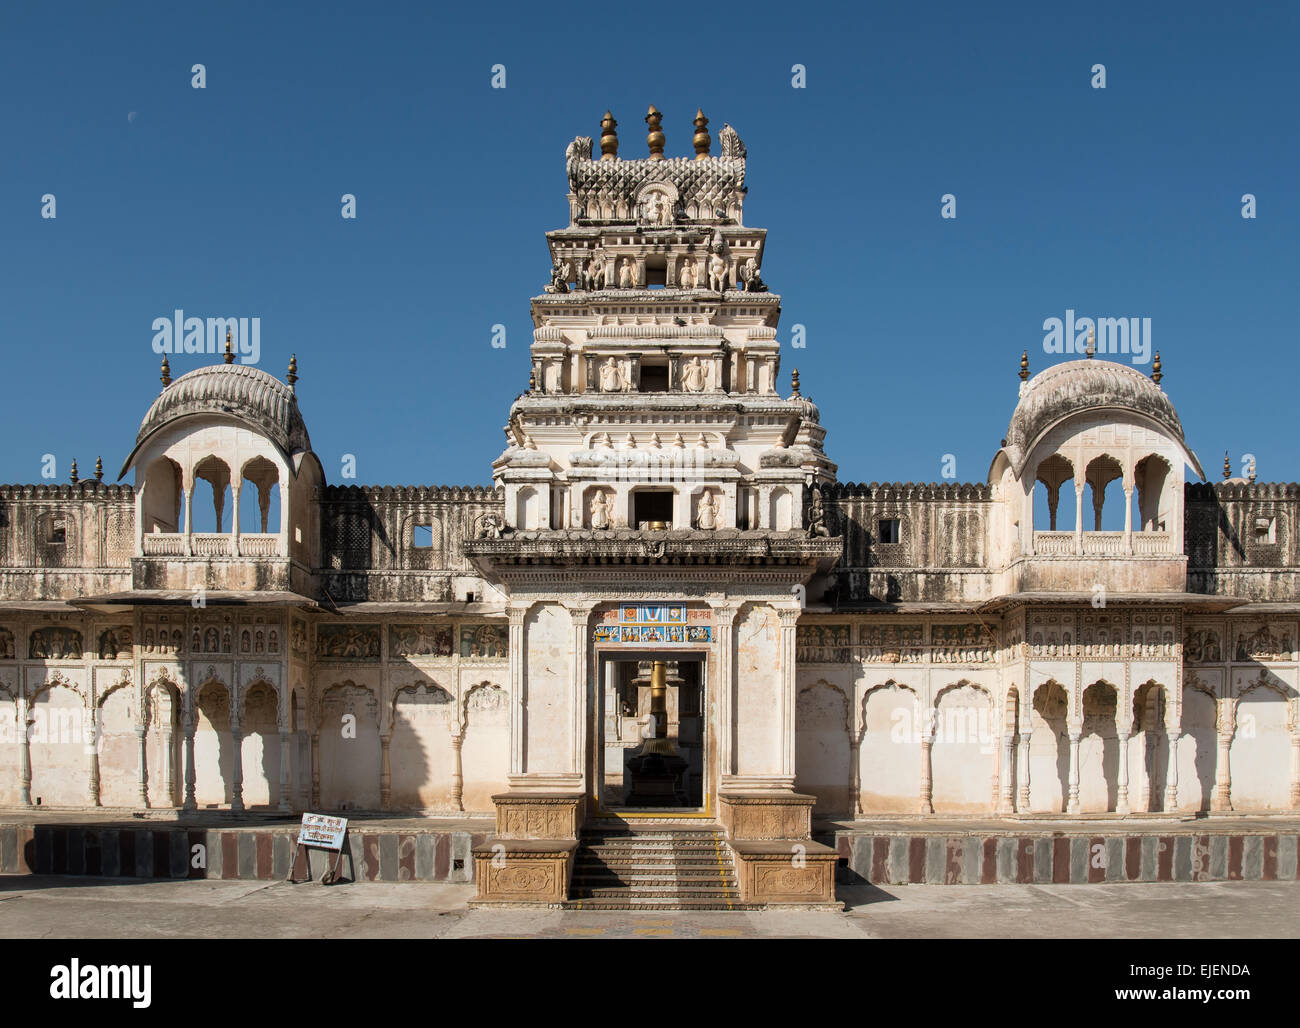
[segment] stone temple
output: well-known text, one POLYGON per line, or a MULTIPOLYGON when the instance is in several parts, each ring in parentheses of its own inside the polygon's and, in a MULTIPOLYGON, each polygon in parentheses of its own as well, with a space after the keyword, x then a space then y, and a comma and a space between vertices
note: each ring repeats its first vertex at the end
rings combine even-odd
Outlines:
POLYGON ((766 231, 746 225, 746 147, 729 125, 714 138, 698 114, 692 157, 666 157, 658 112, 650 108, 647 159, 620 159, 614 118, 567 146, 568 224, 547 234, 551 281, 530 301, 535 333, 489 486, 357 486, 329 483, 299 406, 295 363, 284 380, 228 359, 163 382, 114 485, 94 480, 0 487, 0 699, 6 719, 0 803, 12 808, 114 808, 242 815, 310 810, 484 819, 472 862, 480 903, 609 903, 653 896, 658 872, 678 902, 831 903, 839 849, 820 826, 907 823, 1084 823, 1105 836, 1106 821, 1294 813, 1300 805, 1300 486, 1233 478, 1208 484, 1160 376, 1092 356, 1008 377, 1009 425, 983 482, 865 485, 842 481, 814 404, 781 368, 779 283, 763 281, 766 231))

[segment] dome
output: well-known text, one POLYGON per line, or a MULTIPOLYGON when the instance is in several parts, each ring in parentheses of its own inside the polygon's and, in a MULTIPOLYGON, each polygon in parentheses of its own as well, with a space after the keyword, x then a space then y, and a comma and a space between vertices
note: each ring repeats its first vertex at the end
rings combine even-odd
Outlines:
POLYGON ((1170 437, 1181 445, 1191 465, 1203 479, 1205 475, 1195 456, 1187 449, 1180 420, 1169 397, 1146 375, 1128 365, 1098 359, 1081 359, 1053 365, 1027 381, 1010 422, 1003 447, 1018 477, 1022 473, 1029 454, 1039 439, 1052 427, 1069 416, 1086 411, 1122 410, 1138 414, 1157 423, 1170 437))
POLYGON ((197 414, 223 414, 236 418, 267 437, 288 456, 310 449, 310 440, 294 394, 290 387, 265 371, 248 365, 223 363, 199 368, 187 373, 168 385, 154 401, 141 424, 134 447, 123 466, 120 477, 129 470, 136 453, 148 437, 176 419, 197 414))

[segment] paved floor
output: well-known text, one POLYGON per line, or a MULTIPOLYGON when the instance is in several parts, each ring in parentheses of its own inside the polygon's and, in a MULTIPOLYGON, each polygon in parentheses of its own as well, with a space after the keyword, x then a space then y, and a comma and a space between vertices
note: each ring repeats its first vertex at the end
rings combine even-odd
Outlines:
POLYGON ((468 910, 474 886, 424 883, 342 885, 328 888, 317 885, 232 881, 155 881, 27 876, 0 878, 0 938, 391 938, 761 938, 1099 938, 1300 937, 1300 884, 1255 882, 1028 886, 1024 885, 857 887, 840 890, 848 912, 664 913, 468 910))

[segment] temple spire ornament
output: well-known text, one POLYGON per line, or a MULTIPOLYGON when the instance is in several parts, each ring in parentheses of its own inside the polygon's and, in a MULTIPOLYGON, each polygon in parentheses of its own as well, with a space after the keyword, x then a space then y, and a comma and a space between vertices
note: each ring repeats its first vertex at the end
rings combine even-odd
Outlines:
POLYGON ((226 335, 224 352, 223 357, 224 363, 228 365, 234 363, 235 356, 233 351, 232 342, 232 333, 228 327, 226 335))
POLYGON ((79 480, 79 475, 77 463, 75 458, 72 459, 70 470, 70 480, 72 484, 77 484, 79 480))
POLYGON ((664 160, 665 137, 661 127, 662 115, 652 103, 645 118, 648 128, 647 141, 650 153, 648 158, 653 161, 664 160))
POLYGON ((618 139, 616 133, 617 122, 608 109, 600 123, 602 132, 600 139, 601 160, 618 160, 618 139))
POLYGON ((1226 480, 1231 477, 1231 465, 1229 456, 1229 452, 1225 449, 1225 453, 1223 465, 1223 478, 1226 480))
POLYGON ((95 464, 94 475, 96 482, 101 482, 103 479, 103 470, 102 457, 97 456, 95 464))
POLYGON ((1027 354, 1027 350, 1024 350, 1020 362, 1019 377, 1022 382, 1028 381, 1029 376, 1029 364, 1027 354))
POLYGON ((296 353, 290 355, 291 356, 286 377, 286 381, 289 386, 291 393, 297 394, 295 386, 298 379, 297 370, 296 353))
POLYGON ((792 370, 792 396, 800 396, 800 385, 798 368, 792 370))
POLYGON ((707 159, 710 155, 711 138, 707 129, 708 119, 703 115, 702 108, 698 108, 693 124, 695 131, 693 138, 693 143, 696 153, 695 160, 707 159))
POLYGON ((1156 351, 1154 357, 1153 366, 1151 376, 1152 381, 1159 386, 1163 376, 1160 352, 1156 351))
POLYGON ((1096 348, 1095 345, 1095 330, 1090 326, 1087 339, 1086 348, 1086 355, 1087 359, 1094 359, 1096 348))
POLYGON ((167 358, 164 354, 161 364, 161 371, 160 380, 165 390, 172 382, 169 363, 167 358))

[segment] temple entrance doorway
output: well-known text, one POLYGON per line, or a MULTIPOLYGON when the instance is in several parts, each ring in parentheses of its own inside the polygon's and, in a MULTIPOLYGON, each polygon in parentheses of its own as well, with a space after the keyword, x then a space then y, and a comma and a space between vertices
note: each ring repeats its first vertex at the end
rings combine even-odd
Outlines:
POLYGON ((705 656, 674 651, 666 653, 602 655, 598 662, 599 677, 595 782, 599 783, 598 810, 603 813, 658 813, 661 817, 708 813, 705 704, 705 656))

